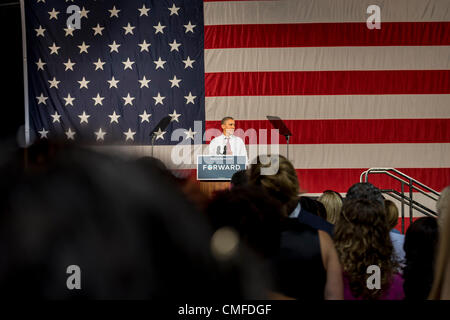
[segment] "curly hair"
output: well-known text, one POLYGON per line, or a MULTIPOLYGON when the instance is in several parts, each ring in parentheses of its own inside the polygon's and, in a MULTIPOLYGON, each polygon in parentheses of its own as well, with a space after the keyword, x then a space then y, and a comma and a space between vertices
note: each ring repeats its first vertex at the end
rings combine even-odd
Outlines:
POLYGON ((334 238, 339 257, 343 266, 344 271, 349 281, 350 289, 354 297, 361 297, 364 299, 379 299, 382 295, 390 286, 393 275, 397 272, 398 266, 397 262, 393 258, 393 247, 391 242, 387 225, 387 220, 384 207, 377 201, 372 201, 363 199, 345 200, 342 210, 342 214, 338 220, 336 226, 334 238), (379 266, 381 270, 381 290, 369 290, 366 285, 367 277, 366 269, 371 265, 375 265, 379 266))

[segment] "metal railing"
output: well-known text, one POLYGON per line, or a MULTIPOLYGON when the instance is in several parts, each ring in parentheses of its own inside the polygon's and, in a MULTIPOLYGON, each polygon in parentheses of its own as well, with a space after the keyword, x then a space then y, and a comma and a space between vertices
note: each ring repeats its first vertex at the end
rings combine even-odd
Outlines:
POLYGON ((401 192, 394 189, 384 189, 380 188, 380 191, 401 202, 401 215, 402 227, 401 225, 402 232, 404 235, 405 219, 405 205, 409 205, 409 213, 410 223, 413 223, 413 209, 427 216, 438 216, 434 209, 428 207, 414 200, 413 197, 414 191, 419 193, 436 202, 439 200, 440 193, 407 175, 393 168, 370 168, 362 173, 360 177, 360 182, 368 182, 369 174, 384 174, 401 183, 401 192), (405 194, 405 187, 408 187, 408 192, 405 194))

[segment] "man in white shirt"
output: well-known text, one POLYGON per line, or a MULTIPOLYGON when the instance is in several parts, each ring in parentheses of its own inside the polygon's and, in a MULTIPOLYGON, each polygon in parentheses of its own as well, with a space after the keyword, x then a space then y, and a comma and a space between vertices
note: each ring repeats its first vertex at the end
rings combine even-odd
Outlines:
POLYGON ((235 120, 231 117, 226 117, 222 119, 221 124, 223 134, 215 138, 210 142, 209 149, 209 155, 226 155, 245 156, 247 165, 248 161, 247 153, 244 142, 242 139, 234 135, 235 125, 235 120))

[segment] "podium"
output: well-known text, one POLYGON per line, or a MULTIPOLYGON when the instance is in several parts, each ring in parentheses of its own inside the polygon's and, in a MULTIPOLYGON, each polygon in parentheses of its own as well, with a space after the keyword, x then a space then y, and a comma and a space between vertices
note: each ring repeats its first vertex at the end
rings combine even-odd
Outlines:
POLYGON ((245 170, 246 166, 246 157, 244 156, 215 155, 211 156, 207 155, 199 155, 197 158, 197 180, 199 181, 200 189, 208 195, 210 196, 215 192, 219 190, 228 189, 230 185, 230 181, 234 173, 241 170, 245 170))

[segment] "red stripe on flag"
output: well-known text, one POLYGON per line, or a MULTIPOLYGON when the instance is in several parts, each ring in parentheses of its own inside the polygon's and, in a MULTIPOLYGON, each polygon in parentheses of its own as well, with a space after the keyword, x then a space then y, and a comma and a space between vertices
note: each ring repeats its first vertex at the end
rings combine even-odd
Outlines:
MULTIPOLYGON (((356 143, 443 143, 450 142, 450 119, 366 119, 362 120, 348 119, 340 120, 284 120, 287 127, 291 130, 292 134, 290 141, 291 144, 333 144, 356 143)), ((236 120, 237 135, 244 139, 243 132, 252 129, 256 130, 257 136, 260 132, 259 129, 267 129, 267 142, 260 140, 259 135, 257 141, 252 141, 247 136, 245 139, 245 144, 253 144, 257 143, 268 144, 285 144, 285 138, 276 134, 273 142, 271 139, 271 129, 273 128, 270 122, 266 120, 236 120)), ((220 128, 220 121, 206 121, 205 128, 207 129, 220 128)))
MULTIPOLYGON (((296 169, 297 174, 300 186, 302 191, 310 193, 321 193, 326 190, 329 189, 342 193, 346 193, 349 188, 354 184, 359 182, 361 173, 368 168, 353 168, 351 169, 296 169)), ((450 182, 450 168, 399 168, 398 170, 421 182, 439 192, 447 186, 450 182)), ((400 182, 394 180, 384 175, 369 175, 369 182, 382 189, 394 189, 401 192, 401 187, 400 182)), ((196 175, 196 170, 173 170, 186 177, 189 176, 195 179, 196 175)), ((405 193, 410 191, 405 186, 405 193)))
POLYGON ((242 72, 220 73, 205 73, 206 96, 253 96, 276 95, 330 95, 353 94, 450 94, 450 70, 384 70, 382 71, 329 71, 287 72, 242 72))
POLYGON ((259 24, 237 25, 219 25, 205 26, 205 49, 230 48, 279 47, 309 47, 332 46, 419 46, 450 45, 450 22, 381 22, 381 29, 368 29, 366 23, 354 22, 352 23, 313 23, 291 24, 259 24))

